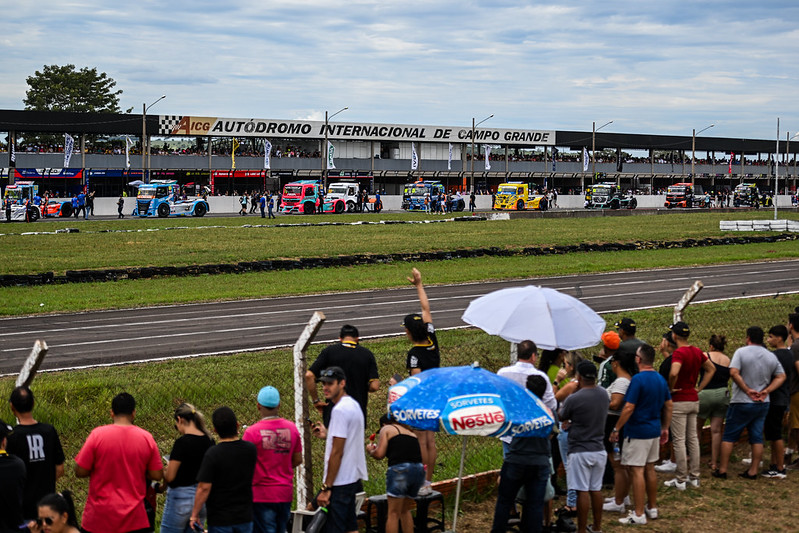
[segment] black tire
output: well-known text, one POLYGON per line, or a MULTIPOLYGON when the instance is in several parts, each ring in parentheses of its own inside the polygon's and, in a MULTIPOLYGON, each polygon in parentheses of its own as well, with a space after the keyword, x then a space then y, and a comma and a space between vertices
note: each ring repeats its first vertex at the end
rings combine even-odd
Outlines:
POLYGON ((523 200, 518 200, 516 207, 518 211, 521 211, 525 209, 525 205, 523 200))
POLYGON ((40 213, 37 207, 32 207, 30 208, 29 209, 29 218, 30 222, 34 222, 40 218, 40 213))
POLYGON ((629 203, 629 209, 636 209, 637 205, 637 199, 633 198, 632 198, 629 203))
POLYGON ((620 206, 620 203, 618 199, 613 199, 610 204, 610 208, 613 210, 618 210, 620 206))
POLYGON ((159 218, 164 218, 168 217, 170 212, 169 205, 165 203, 163 203, 158 206, 157 210, 157 214, 159 218))
POLYGON ((62 204, 60 211, 60 217, 70 217, 73 213, 72 204, 70 203, 66 203, 66 202, 62 204))
POLYGON ((335 203, 334 210, 335 214, 340 214, 344 212, 344 204, 342 201, 338 201, 335 203))
MULTIPOLYGON (((356 211, 356 206, 355 202, 351 201, 347 201, 346 208, 346 209, 348 213, 352 213, 356 211)), ((409 209, 406 204, 403 208, 404 209, 409 209)))
POLYGON ((314 214, 315 212, 315 207, 312 203, 308 202, 303 205, 303 213, 309 215, 314 214))
POLYGON ((198 203, 195 207, 193 216, 198 217, 203 217, 207 212, 207 208, 205 204, 203 203, 198 203))
POLYGON ((542 198, 539 202, 539 210, 542 211, 547 211, 549 206, 548 207, 548 202, 546 198, 542 198))
POLYGON ((459 200, 456 207, 456 211, 461 212, 465 210, 465 203, 463 200, 459 200))

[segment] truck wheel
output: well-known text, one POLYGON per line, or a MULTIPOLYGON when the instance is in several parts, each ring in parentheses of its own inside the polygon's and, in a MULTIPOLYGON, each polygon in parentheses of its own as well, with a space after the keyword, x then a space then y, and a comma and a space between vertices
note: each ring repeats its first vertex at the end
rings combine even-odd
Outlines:
POLYGON ((34 207, 29 210, 29 216, 30 222, 34 222, 40 218, 40 213, 38 209, 34 207))
POLYGON ((315 206, 312 203, 308 202, 303 205, 303 210, 304 214, 314 214, 315 210, 315 206))
POLYGON ((207 209, 204 203, 198 203, 195 207, 194 212, 194 216, 197 217, 202 217, 206 214, 207 210, 207 209))
POLYGON ((340 201, 336 201, 334 208, 334 211, 336 214, 340 214, 344 212, 344 203, 340 201))
POLYGON ((165 203, 163 203, 159 205, 157 209, 157 213, 158 217, 164 218, 169 216, 170 211, 169 206, 165 203))
POLYGON ((461 212, 465 210, 465 203, 463 200, 459 200, 457 204, 456 209, 459 212, 461 212))
POLYGON ((630 201, 629 205, 629 209, 636 209, 637 205, 637 200, 634 198, 633 197, 630 201))
POLYGON ((539 207, 540 211, 547 211, 548 209, 548 201, 544 198, 542 198, 539 202, 539 207))
POLYGON ((618 199, 613 199, 610 204, 610 208, 613 210, 615 210, 619 209, 620 205, 620 203, 618 199))
MULTIPOLYGON (((354 202, 350 200, 351 201, 347 201, 346 207, 347 213, 351 213, 355 212, 356 208, 356 206, 354 202)), ((403 209, 408 209, 408 207, 404 207, 403 209)))
POLYGON ((523 200, 518 200, 516 207, 518 211, 519 210, 520 211, 525 209, 525 205, 523 200))
POLYGON ((60 217, 70 217, 72 214, 72 207, 71 203, 63 203, 60 210, 60 217))

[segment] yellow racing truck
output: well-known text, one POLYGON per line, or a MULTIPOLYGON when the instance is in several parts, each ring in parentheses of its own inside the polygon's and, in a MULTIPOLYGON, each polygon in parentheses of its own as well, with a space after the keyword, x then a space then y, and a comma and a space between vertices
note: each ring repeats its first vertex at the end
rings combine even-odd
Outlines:
POLYGON ((544 211, 548 210, 548 202, 546 196, 536 192, 536 185, 531 183, 515 182, 507 182, 499 185, 496 195, 493 208, 496 210, 516 210, 520 211, 530 209, 544 211))

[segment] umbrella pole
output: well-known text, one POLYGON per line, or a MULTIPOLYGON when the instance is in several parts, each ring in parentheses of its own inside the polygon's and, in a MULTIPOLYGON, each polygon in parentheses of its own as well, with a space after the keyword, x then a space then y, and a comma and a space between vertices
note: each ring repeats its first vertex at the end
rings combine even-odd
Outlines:
POLYGON ((452 532, 455 533, 456 531, 459 508, 459 503, 461 491, 466 448, 467 438, 464 434, 462 441, 462 446, 458 478, 456 489, 456 495, 453 519, 453 525, 452 532))

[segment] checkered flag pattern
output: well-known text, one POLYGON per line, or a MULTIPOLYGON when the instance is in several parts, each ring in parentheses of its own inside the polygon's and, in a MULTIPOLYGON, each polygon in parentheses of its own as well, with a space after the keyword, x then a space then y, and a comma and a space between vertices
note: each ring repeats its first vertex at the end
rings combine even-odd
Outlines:
POLYGON ((171 133, 180 123, 183 117, 179 115, 160 115, 159 118, 158 135, 167 135, 171 133))

